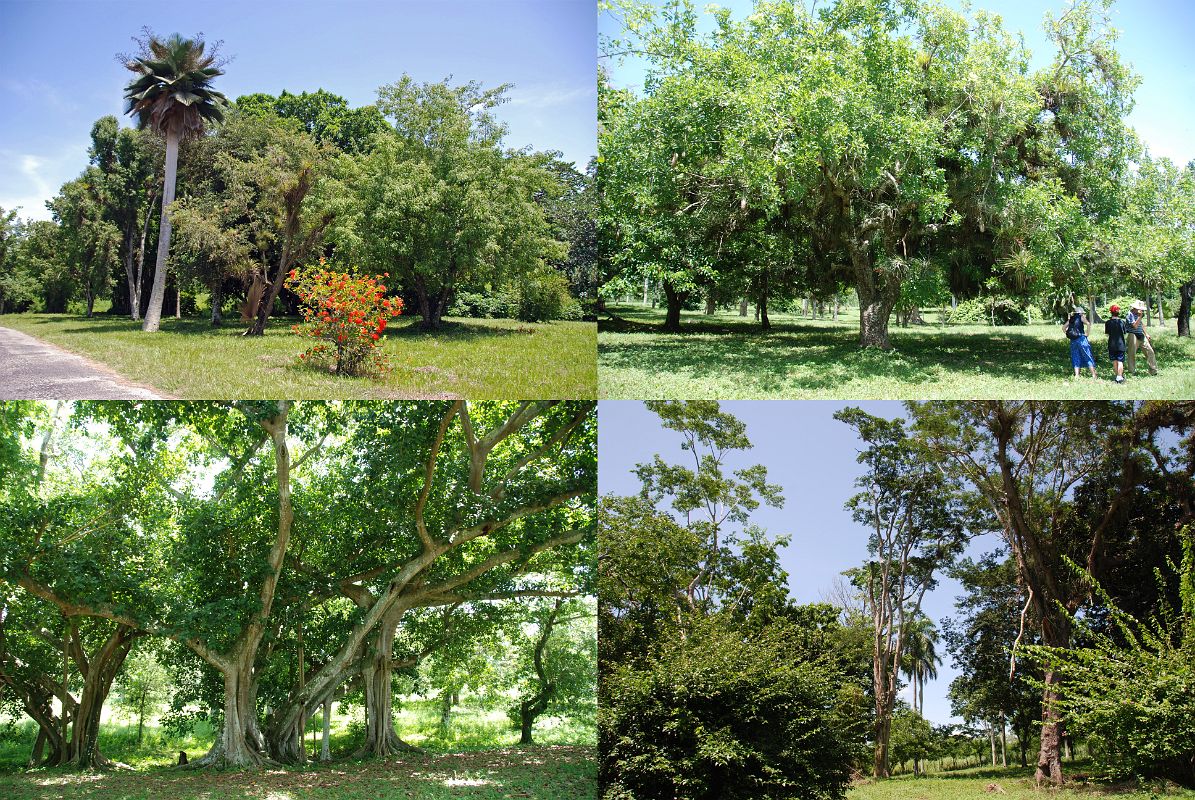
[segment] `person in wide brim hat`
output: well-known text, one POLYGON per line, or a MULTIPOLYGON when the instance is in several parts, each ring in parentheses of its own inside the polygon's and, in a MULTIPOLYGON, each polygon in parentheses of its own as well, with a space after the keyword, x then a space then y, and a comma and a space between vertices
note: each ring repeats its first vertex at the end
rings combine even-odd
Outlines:
POLYGON ((1147 307, 1142 300, 1134 300, 1130 307, 1130 312, 1126 319, 1129 336, 1125 371, 1131 374, 1135 374, 1137 349, 1144 351, 1150 374, 1155 376, 1158 372, 1155 352, 1148 334, 1144 329, 1143 320, 1147 307))

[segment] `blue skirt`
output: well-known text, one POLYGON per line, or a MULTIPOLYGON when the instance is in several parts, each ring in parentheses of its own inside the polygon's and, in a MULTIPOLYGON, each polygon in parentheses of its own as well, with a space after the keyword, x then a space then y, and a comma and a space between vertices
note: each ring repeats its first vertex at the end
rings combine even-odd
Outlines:
POLYGON ((1072 368, 1090 367, 1094 367, 1095 364, 1093 355, 1088 338, 1084 335, 1070 341, 1070 348, 1072 368))

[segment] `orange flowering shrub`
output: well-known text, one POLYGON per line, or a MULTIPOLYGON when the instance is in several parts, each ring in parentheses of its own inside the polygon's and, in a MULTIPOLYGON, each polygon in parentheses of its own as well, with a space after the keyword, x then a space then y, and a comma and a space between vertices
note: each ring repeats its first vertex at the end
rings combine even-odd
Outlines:
POLYGON ((345 375, 380 375, 388 369, 388 363, 378 348, 388 320, 402 313, 402 299, 385 297, 386 287, 381 280, 389 277, 388 273, 378 276, 357 276, 327 269, 322 257, 318 268, 306 271, 291 270, 284 284, 298 295, 302 304, 303 324, 293 326, 293 331, 316 342, 298 357, 305 363, 317 365, 345 375))

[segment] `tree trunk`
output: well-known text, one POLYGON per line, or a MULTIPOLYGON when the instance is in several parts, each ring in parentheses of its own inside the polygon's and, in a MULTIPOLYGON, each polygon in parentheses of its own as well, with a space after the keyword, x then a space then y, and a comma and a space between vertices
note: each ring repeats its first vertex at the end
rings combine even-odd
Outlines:
POLYGON ((252 661, 256 646, 250 646, 247 641, 241 648, 241 653, 224 671, 225 693, 224 716, 222 728, 216 740, 207 754, 198 760, 189 762, 188 767, 195 768, 211 766, 222 769, 233 768, 259 767, 272 762, 264 753, 264 740, 257 725, 255 678, 253 674, 252 661))
POLYGON ((168 212, 168 207, 175 199, 175 187, 180 134, 170 125, 166 133, 165 173, 163 187, 161 220, 153 281, 149 304, 142 327, 143 331, 154 332, 159 330, 165 293, 166 267, 171 235, 171 223, 168 212))
POLYGON ((133 310, 133 320, 140 320, 143 314, 144 263, 149 229, 153 215, 153 209, 158 197, 156 190, 151 195, 145 213, 137 256, 133 310))
POLYGON ((130 319, 135 320, 139 319, 139 288, 137 284, 134 262, 134 227, 135 221, 131 221, 125 232, 124 247, 125 254, 124 263, 128 295, 130 319))
POLYGON ((366 732, 365 741, 355 754, 354 758, 371 757, 386 757, 405 751, 416 750, 412 746, 402 741, 395 731, 393 723, 393 643, 402 612, 397 609, 382 619, 368 652, 362 658, 362 676, 364 688, 366 712, 366 732))
POLYGON ((1089 311, 1089 317, 1093 325, 1100 322, 1104 321, 1099 314, 1095 295, 1088 295, 1089 311))
MULTIPOLYGON (((1060 785, 1064 782, 1061 753, 1063 730, 1063 722, 1057 709, 1059 676, 1051 669, 1046 671, 1044 679, 1041 737, 1037 767, 1035 774, 1035 782, 1039 785, 1046 783, 1060 785)), ((1069 637, 1065 644, 1057 644, 1046 642, 1047 646, 1069 646, 1069 637)))
POLYGON ((853 244, 850 249, 853 268, 855 275, 860 308, 860 347, 874 347, 886 350, 891 349, 889 338, 889 323, 892 311, 899 296, 900 283, 889 277, 877 274, 867 242, 853 244))
POLYGON ((451 703, 451 690, 447 689, 442 691, 441 700, 441 709, 439 724, 439 730, 441 737, 446 737, 448 733, 450 725, 452 704, 451 703))
POLYGON ((88 285, 85 290, 86 306, 86 317, 90 319, 93 315, 94 305, 94 295, 91 289, 90 285, 88 285))
POLYGON ((1158 323, 1160 327, 1165 328, 1164 305, 1164 299, 1161 291, 1156 292, 1158 303, 1158 323))
POLYGON ((135 640, 140 634, 128 626, 120 625, 108 638, 98 652, 88 661, 84 677, 84 686, 75 714, 71 740, 71 748, 77 766, 82 769, 106 768, 112 763, 99 752, 98 737, 102 709, 116 675, 123 664, 135 640))
POLYGON ((705 314, 708 316, 714 316, 717 310, 718 309, 711 289, 711 293, 707 296, 706 303, 705 314))
POLYGON ((421 318, 420 329, 429 332, 438 330, 442 328, 442 319, 444 302, 448 291, 442 289, 434 293, 429 292, 421 282, 416 282, 416 290, 420 307, 421 318))
POLYGON ((548 707, 555 693, 555 684, 548 676, 543 660, 543 655, 562 607, 562 600, 557 599, 542 626, 533 654, 533 662, 538 688, 532 696, 522 700, 520 704, 520 744, 533 744, 532 729, 535 721, 548 707))
POLYGON ((1177 316, 1177 332, 1179 336, 1191 337, 1190 324, 1190 318, 1193 298, 1195 298, 1195 276, 1193 278, 1180 286, 1180 304, 1177 316))
POLYGON ((741 300, 739 306, 739 310, 738 315, 741 317, 746 317, 748 314, 748 307, 749 303, 748 298, 744 296, 741 300))
POLYGON ((322 762, 327 762, 331 760, 330 749, 330 720, 332 700, 330 696, 323 702, 323 712, 322 719, 323 723, 322 740, 322 745, 319 760, 322 762))
POLYGON ((256 311, 256 315, 253 322, 243 335, 250 336, 262 336, 276 300, 281 290, 283 282, 289 268, 290 256, 289 243, 284 245, 273 281, 269 282, 269 275, 265 276, 267 287, 264 292, 256 311))
POLYGON ((670 332, 680 332, 680 318, 681 310, 684 300, 684 296, 674 290, 670 283, 666 281, 662 283, 667 303, 667 310, 664 325, 664 330, 670 332))
POLYGON ((218 327, 222 325, 223 281, 218 281, 213 285, 211 293, 211 303, 212 307, 211 314, 211 323, 212 327, 218 327))

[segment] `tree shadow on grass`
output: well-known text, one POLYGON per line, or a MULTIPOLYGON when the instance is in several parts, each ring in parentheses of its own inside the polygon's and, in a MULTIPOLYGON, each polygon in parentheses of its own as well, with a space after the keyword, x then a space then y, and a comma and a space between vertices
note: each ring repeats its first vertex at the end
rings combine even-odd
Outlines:
MULTIPOLYGON (((1031 333, 998 328, 982 334, 928 330, 892 329, 893 351, 887 352, 859 348, 857 331, 797 324, 775 324, 770 332, 750 331, 746 325, 691 322, 678 334, 663 333, 658 326, 624 320, 603 326, 601 330, 628 334, 645 333, 651 337, 635 336, 622 341, 608 337, 599 344, 601 366, 611 369, 634 369, 675 374, 695 381, 733 377, 745 394, 829 389, 857 380, 887 381, 912 386, 950 381, 951 376, 1002 377, 1045 382, 1064 376, 1070 371, 1068 343, 1063 339, 1055 342, 1031 333)), ((1097 365, 1107 367, 1107 357, 1097 353, 1097 365)))

